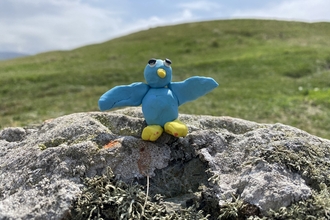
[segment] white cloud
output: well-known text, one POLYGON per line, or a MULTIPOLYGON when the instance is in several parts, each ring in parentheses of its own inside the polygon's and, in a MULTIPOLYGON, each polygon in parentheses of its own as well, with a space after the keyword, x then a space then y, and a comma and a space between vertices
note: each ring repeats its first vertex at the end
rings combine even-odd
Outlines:
POLYGON ((221 5, 217 3, 210 1, 193 1, 185 3, 181 3, 177 6, 186 10, 204 11, 212 11, 216 9, 220 9, 221 7, 221 5))
POLYGON ((122 24, 122 21, 118 12, 113 12, 100 8, 95 8, 82 3, 78 0, 73 1, 59 0, 48 0, 47 2, 40 0, 13 0, 11 5, 7 2, 7 8, 12 10, 6 13, 5 20, 1 19, 0 24, 2 38, 0 45, 1 50, 33 53, 47 50, 64 49, 70 49, 90 43, 105 40, 119 30, 122 24))
POLYGON ((321 21, 330 21, 330 15, 329 11, 330 7, 330 1, 326 0, 290 0, 288 1, 281 1, 283 2, 269 4, 265 7, 252 10, 238 10, 232 14, 232 17, 244 17, 267 18, 280 19, 291 20, 297 20, 310 22, 321 21))
MULTIPOLYGON (((180 23, 200 20, 202 18, 194 11, 197 10, 207 11, 213 6, 214 8, 216 4, 212 4, 212 2, 206 1, 198 1, 186 3, 178 4, 173 4, 173 7, 168 7, 169 4, 168 1, 164 1, 164 5, 158 6, 158 8, 162 8, 165 13, 161 13, 157 10, 150 12, 152 13, 147 13, 141 18, 125 24, 123 26, 120 33, 125 34, 145 29, 152 28, 159 26, 178 24, 180 23)), ((157 8, 156 6, 153 7, 157 8)))
POLYGON ((210 19, 211 18, 216 19, 220 14, 220 10, 222 9, 222 5, 217 2, 213 1, 204 1, 199 0, 195 1, 191 1, 183 3, 178 4, 177 6, 181 11, 181 17, 180 15, 178 20, 177 18, 176 20, 185 22, 186 21, 194 21, 210 19))
POLYGON ((179 21, 180 19, 184 20, 193 18, 193 14, 190 10, 186 9, 184 10, 183 10, 181 18, 179 16, 179 21))
MULTIPOLYGON (((0 27, 2 34, 0 41, 0 51, 12 51, 30 53, 37 53, 52 50, 66 50, 76 48, 85 45, 105 41, 118 36, 153 27, 190 21, 199 19, 192 12, 201 2, 185 5, 178 9, 167 4, 164 6, 168 7, 162 11, 154 10, 146 10, 145 5, 133 4, 129 2, 125 1, 116 4, 116 8, 111 6, 109 7, 91 6, 81 0, 50 0, 46 1, 42 0, 35 0, 31 2, 30 0, 1 0, 0 5, 0 27), (137 6, 141 6, 140 13, 136 12, 140 10, 137 6)), ((201 9, 208 10, 211 4, 209 2, 207 7, 201 9)), ((107 4, 114 4, 115 1, 111 2, 106 1, 107 4)), ((93 0, 93 2, 105 3, 105 2, 93 0)))

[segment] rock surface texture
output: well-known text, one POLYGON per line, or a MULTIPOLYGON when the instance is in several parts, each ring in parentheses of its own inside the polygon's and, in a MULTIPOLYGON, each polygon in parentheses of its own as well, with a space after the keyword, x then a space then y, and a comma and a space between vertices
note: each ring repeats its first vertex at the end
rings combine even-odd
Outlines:
MULTIPOLYGON (((233 219, 240 217, 271 218, 277 211, 310 199, 321 191, 328 190, 330 185, 330 141, 309 134, 296 128, 280 124, 260 124, 244 120, 227 117, 198 116, 181 114, 180 119, 189 126, 189 134, 184 138, 175 138, 165 133, 155 142, 142 141, 140 136, 145 124, 140 108, 128 108, 120 110, 104 113, 97 112, 73 114, 46 121, 39 126, 24 128, 6 128, 0 131, 0 219, 68 219, 75 218, 75 201, 83 196, 86 185, 85 179, 105 175, 111 169, 116 179, 128 183, 146 184, 146 176, 150 177, 150 201, 154 195, 161 195, 168 208, 174 210, 189 207, 190 203, 194 203, 197 210, 202 210, 208 219, 226 218, 233 219), (241 207, 241 213, 230 207, 235 205, 241 207)), ((323 210, 326 216, 327 210, 323 210)))

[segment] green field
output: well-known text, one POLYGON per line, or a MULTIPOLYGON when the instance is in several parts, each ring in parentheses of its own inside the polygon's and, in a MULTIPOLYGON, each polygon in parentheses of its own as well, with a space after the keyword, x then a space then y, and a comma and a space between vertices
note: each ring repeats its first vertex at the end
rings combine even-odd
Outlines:
POLYGON ((144 67, 151 57, 172 59, 173 81, 178 81, 196 75, 212 77, 221 85, 206 96, 180 107, 180 113, 201 114, 236 117, 263 123, 281 123, 297 127, 324 138, 330 138, 330 23, 311 23, 258 20, 220 20, 154 28, 111 40, 101 44, 90 45, 70 51, 56 51, 23 58, 0 62, 0 128, 11 126, 23 126, 31 124, 40 123, 44 120, 75 112, 98 111, 97 103, 100 96, 109 89, 117 85, 128 84, 138 81, 144 81, 143 74, 144 67))

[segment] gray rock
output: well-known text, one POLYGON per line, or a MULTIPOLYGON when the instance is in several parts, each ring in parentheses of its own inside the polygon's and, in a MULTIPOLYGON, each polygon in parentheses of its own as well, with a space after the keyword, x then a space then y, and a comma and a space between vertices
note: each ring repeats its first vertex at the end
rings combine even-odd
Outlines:
POLYGON ((2 139, 8 142, 14 142, 21 141, 24 137, 26 134, 25 130, 22 128, 16 128, 10 127, 5 129, 0 132, 0 140, 2 139))
POLYGON ((270 209, 275 210, 311 198, 313 190, 318 190, 319 184, 326 184, 329 188, 330 178, 330 141, 316 137, 298 129, 280 124, 260 124, 236 118, 187 115, 180 115, 180 119, 188 125, 190 132, 187 137, 177 139, 165 133, 155 142, 148 142, 141 140, 140 136, 145 124, 140 108, 128 108, 106 113, 97 112, 72 114, 44 122, 41 126, 30 128, 6 128, 0 132, 0 219, 68 219, 72 217, 72 205, 82 194, 84 187, 83 178, 106 174, 109 167, 118 179, 128 182, 136 180, 144 182, 146 176, 150 176, 150 195, 161 194, 166 197, 166 203, 185 205, 187 201, 196 198, 204 205, 203 210, 212 210, 206 206, 213 204, 217 210, 223 207, 235 197, 258 208, 262 215, 267 215, 270 209))

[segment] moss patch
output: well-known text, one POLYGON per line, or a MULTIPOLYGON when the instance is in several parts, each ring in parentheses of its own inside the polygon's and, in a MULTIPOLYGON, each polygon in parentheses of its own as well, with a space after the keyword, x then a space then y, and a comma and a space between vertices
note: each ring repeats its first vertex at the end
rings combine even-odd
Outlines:
POLYGON ((311 219, 323 220, 330 219, 330 195, 329 188, 324 184, 320 184, 320 192, 314 191, 312 197, 305 201, 300 201, 286 208, 284 207, 276 212, 272 211, 270 213, 270 217, 277 219, 308 219, 313 220, 311 219))
POLYGON ((178 210, 172 210, 163 203, 162 196, 158 195, 154 197, 153 202, 148 202, 144 205, 146 195, 142 185, 132 183, 129 184, 119 180, 115 180, 113 173, 109 170, 107 176, 97 176, 93 178, 85 178, 85 188, 80 198, 74 202, 72 212, 72 219, 152 219, 207 219, 208 215, 204 215, 202 210, 197 210, 195 204, 193 204, 189 207, 178 210))
POLYGON ((39 144, 39 148, 42 150, 48 149, 46 148, 56 147, 66 142, 67 140, 64 138, 60 137, 58 138, 57 138, 49 140, 46 142, 42 144, 39 144))

